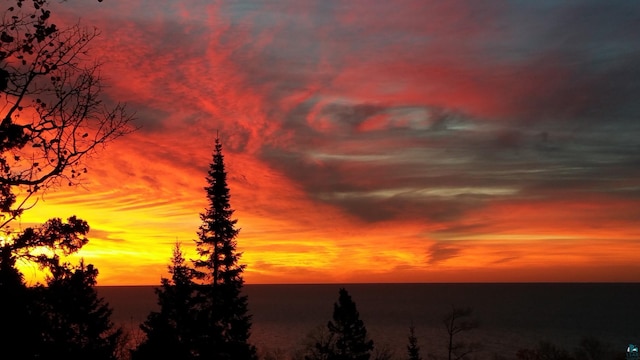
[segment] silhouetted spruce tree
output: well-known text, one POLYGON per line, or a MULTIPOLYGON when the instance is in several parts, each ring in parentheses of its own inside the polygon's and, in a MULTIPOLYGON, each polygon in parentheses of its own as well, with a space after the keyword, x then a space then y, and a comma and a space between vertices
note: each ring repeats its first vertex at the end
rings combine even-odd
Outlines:
POLYGON ((408 339, 409 343, 407 347, 408 355, 408 360, 422 360, 421 356, 420 355, 420 348, 418 344, 418 340, 416 336, 415 335, 415 328, 412 324, 409 328, 409 335, 408 339))
POLYGON ((193 342, 192 338, 194 294, 193 269, 186 265, 180 245, 176 243, 169 268, 171 279, 161 278, 161 288, 156 289, 156 293, 160 310, 149 314, 146 320, 140 327, 146 335, 145 339, 132 353, 132 360, 169 359, 187 360, 195 358, 192 349, 193 342))
POLYGON ((116 329, 110 319, 112 311, 104 299, 99 297, 95 289, 98 271, 92 264, 86 265, 82 260, 78 266, 72 267, 67 264, 51 266, 52 276, 48 278, 47 287, 39 286, 35 291, 40 295, 38 299, 39 308, 42 312, 43 322, 42 336, 39 340, 42 344, 41 353, 37 358, 43 358, 75 360, 87 359, 104 360, 116 360, 118 340, 122 333, 121 329, 116 329))
POLYGON ((251 317, 248 313, 248 300, 246 295, 242 295, 243 279, 242 274, 246 266, 238 263, 240 255, 236 250, 236 238, 239 231, 235 226, 237 220, 231 218, 233 213, 229 202, 230 197, 220 139, 216 137, 213 158, 206 178, 208 185, 205 189, 210 206, 201 215, 202 224, 199 229, 196 245, 200 258, 194 262, 200 282, 198 288, 196 349, 199 358, 244 360, 245 359, 256 359, 256 348, 248 343, 251 325, 251 317))
POLYGON ((339 297, 338 302, 334 304, 333 321, 328 321, 328 329, 333 336, 334 346, 331 350, 328 359, 333 360, 369 360, 373 346, 373 341, 368 339, 367 332, 363 322, 360 318, 355 304, 346 289, 342 288, 339 291, 339 297))

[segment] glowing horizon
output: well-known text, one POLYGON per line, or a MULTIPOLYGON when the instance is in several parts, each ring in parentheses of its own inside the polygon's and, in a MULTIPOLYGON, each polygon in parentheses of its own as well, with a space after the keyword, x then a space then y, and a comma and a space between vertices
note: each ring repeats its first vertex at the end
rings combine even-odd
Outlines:
MULTIPOLYGON (((55 17, 97 27, 102 33, 91 51, 102 63, 107 103, 126 102, 141 130, 116 141, 87 161, 89 172, 82 186, 51 189, 13 226, 22 228, 49 218, 76 215, 90 224, 89 243, 77 256, 99 268, 98 285, 156 285, 165 274, 174 242, 182 242, 187 258, 194 258, 193 242, 206 202, 203 188, 217 130, 222 141, 233 208, 241 230, 237 241, 247 283, 449 282, 640 282, 640 191, 638 101, 638 44, 634 37, 640 6, 634 2, 565 4, 483 1, 318 2, 308 1, 259 2, 157 1, 150 3, 111 0, 103 3, 77 0, 55 5, 55 17)), ((33 280, 37 271, 26 269, 26 281, 33 280)))

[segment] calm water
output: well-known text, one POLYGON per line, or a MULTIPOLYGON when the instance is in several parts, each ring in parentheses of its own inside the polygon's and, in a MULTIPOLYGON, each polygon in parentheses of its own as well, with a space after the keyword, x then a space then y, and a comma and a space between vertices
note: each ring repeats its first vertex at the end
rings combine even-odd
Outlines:
MULTIPOLYGON (((288 350, 299 347, 308 333, 318 326, 325 326, 332 315, 333 305, 337 300, 339 287, 345 287, 352 296, 368 331, 377 346, 388 345, 399 358, 405 355, 409 325, 413 322, 423 353, 441 353, 446 347, 446 334, 442 319, 452 306, 473 308, 473 314, 480 324, 478 328, 459 336, 461 340, 482 342, 486 357, 496 352, 511 357, 519 348, 534 346, 542 339, 572 349, 583 336, 593 336, 612 345, 623 354, 627 344, 640 342, 640 284, 353 284, 343 285, 329 284, 324 285, 244 285, 253 319, 252 342, 262 351, 278 348, 288 350)), ((114 321, 130 329, 137 329, 137 325, 146 318, 148 312, 157 308, 153 287, 99 287, 98 291, 109 303, 114 310, 114 321)))

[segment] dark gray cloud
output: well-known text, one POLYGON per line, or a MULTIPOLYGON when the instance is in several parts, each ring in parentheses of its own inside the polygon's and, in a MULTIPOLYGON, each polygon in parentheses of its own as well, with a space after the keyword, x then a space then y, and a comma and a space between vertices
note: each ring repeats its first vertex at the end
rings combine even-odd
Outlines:
MULTIPOLYGON (((372 229, 388 229, 392 237, 400 227, 408 255, 388 268, 405 269, 435 265, 466 255, 469 243, 475 260, 487 255, 487 264, 517 263, 528 240, 536 240, 533 262, 546 253, 546 242, 577 241, 562 251, 578 252, 606 238, 627 239, 635 237, 640 189, 640 101, 640 41, 640 3, 632 1, 415 1, 293 1, 269 2, 192 0, 184 2, 159 0, 151 2, 113 1, 99 13, 97 2, 75 1, 68 11, 79 11, 108 35, 97 46, 110 86, 104 89, 112 101, 128 101, 144 128, 109 161, 111 166, 92 174, 111 187, 126 185, 116 199, 110 190, 87 198, 85 202, 101 210, 108 204, 120 216, 131 218, 124 210, 134 212, 156 231, 171 233, 185 224, 184 214, 200 212, 201 186, 217 130, 222 136, 239 211, 261 255, 269 251, 287 253, 282 262, 253 262, 265 278, 307 265, 286 266, 291 254, 311 254, 308 247, 286 249, 294 236, 327 245, 329 236, 345 252, 376 254, 388 240, 361 234, 372 229), (412 256, 425 249, 425 241, 436 241, 417 262, 410 263, 412 256), (177 222, 164 222, 173 213, 177 222)), ((308 268, 301 276, 324 278, 326 272, 308 268)), ((619 241, 609 256, 620 260, 623 246, 619 241)), ((77 198, 59 200, 72 207, 77 198)), ((373 263, 379 262, 375 255, 367 257, 373 263)))
MULTIPOLYGON (((574 128, 563 123, 541 122, 525 126, 519 123, 489 122, 460 113, 427 107, 410 107, 420 114, 420 121, 395 126, 392 119, 395 108, 391 106, 355 104, 350 111, 346 103, 322 107, 321 113, 338 123, 342 131, 325 133, 316 131, 304 122, 290 122, 291 129, 306 135, 287 149, 274 148, 264 149, 261 155, 264 160, 303 186, 308 193, 321 201, 328 202, 368 221, 378 221, 396 218, 421 218, 432 221, 444 221, 462 217, 466 211, 495 200, 538 198, 553 198, 561 194, 578 197, 585 193, 617 194, 621 192, 637 195, 637 187, 630 186, 626 180, 638 175, 639 148, 632 134, 618 134, 617 125, 596 123, 582 128, 574 128), (371 117, 382 115, 387 119, 386 127, 373 131, 358 131, 357 127, 371 117)), ((295 109, 298 116, 308 116, 304 109, 295 109)), ((636 134, 635 125, 628 127, 636 134)))
POLYGON ((459 246, 446 242, 436 242, 428 248, 427 253, 427 263, 430 265, 435 265, 445 261, 449 259, 457 257, 461 250, 459 246))

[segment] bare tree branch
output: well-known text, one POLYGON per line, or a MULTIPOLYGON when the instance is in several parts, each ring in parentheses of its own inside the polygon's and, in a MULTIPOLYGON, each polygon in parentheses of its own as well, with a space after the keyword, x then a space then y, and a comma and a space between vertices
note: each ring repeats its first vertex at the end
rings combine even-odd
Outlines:
POLYGON ((82 166, 84 159, 108 143, 135 130, 132 124, 132 116, 127 113, 124 104, 107 105, 103 100, 100 63, 91 60, 89 53, 90 43, 101 34, 95 29, 85 29, 78 24, 62 29, 49 22, 48 0, 37 0, 27 1, 17 0, 2 13, 0 28, 0 190, 0 224, 5 227, 26 209, 26 201, 16 204, 16 192, 18 188, 29 197, 40 190, 61 183, 76 184, 87 169, 82 166))

